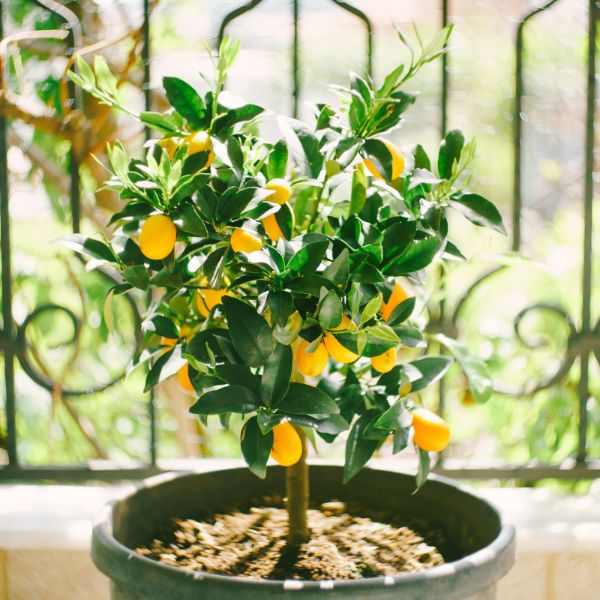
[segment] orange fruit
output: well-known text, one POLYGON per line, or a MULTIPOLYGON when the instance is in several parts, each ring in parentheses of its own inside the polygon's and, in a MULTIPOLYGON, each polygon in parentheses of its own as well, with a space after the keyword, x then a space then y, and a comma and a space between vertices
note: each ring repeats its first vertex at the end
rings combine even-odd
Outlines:
POLYGON ((165 215, 159 214, 148 217, 141 229, 139 240, 140 248, 145 257, 155 260, 160 260, 167 257, 172 251, 175 245, 177 230, 172 220, 165 215))
POLYGON ((386 373, 390 371, 395 365, 397 356, 395 347, 391 347, 380 355, 371 358, 371 364, 373 368, 377 371, 381 373, 386 373))
POLYGON ((439 452, 443 450, 448 446, 450 439, 450 430, 446 421, 431 411, 421 407, 412 412, 414 435, 413 440, 416 445, 423 450, 430 452, 439 452))
MULTIPOLYGON (((359 358, 359 355, 344 347, 330 331, 326 331, 324 335, 323 342, 327 351, 332 358, 337 361, 343 363, 349 363, 353 362, 359 358)), ((356 324, 345 315, 344 315, 340 324, 331 330, 332 331, 356 330, 356 324)))
MULTIPOLYGON (((197 307, 200 314, 205 318, 207 318, 214 307, 222 303, 222 299, 224 295, 228 295, 228 292, 226 288, 222 288, 217 290, 213 289, 200 289, 196 296, 197 307)), ((200 286, 203 287, 208 285, 207 277, 200 280, 200 286)))
POLYGON ((248 253, 262 249, 262 242, 260 238, 254 234, 241 228, 237 228, 232 232, 230 243, 234 252, 241 252, 248 253))
POLYGON ((207 151, 209 152, 206 164, 203 168, 209 168, 215 159, 215 155, 213 149, 213 143, 208 133, 204 131, 200 131, 190 134, 184 139, 188 146, 188 156, 202 152, 207 151))
POLYGON ((265 200, 282 205, 289 201, 291 194, 291 185, 284 179, 280 178, 276 178, 271 180, 265 185, 265 189, 273 191, 270 195, 265 198, 265 200))
POLYGON ((188 392, 194 392, 195 390, 192 384, 189 374, 189 363, 187 363, 182 367, 181 367, 177 373, 177 379, 179 384, 182 389, 188 392))
POLYGON ((180 144, 179 139, 172 137, 166 137, 158 140, 157 144, 161 147, 166 150, 168 157, 172 160, 180 144))
POLYGON ((381 314, 384 320, 388 320, 395 308, 402 302, 409 298, 410 296, 404 288, 397 282, 395 282, 394 288, 387 302, 382 303, 381 308, 381 314))
POLYGON ((262 219, 262 223, 268 236, 271 240, 275 242, 280 239, 285 237, 279 226, 276 219, 275 214, 271 214, 262 219))
POLYGON ((301 340, 296 350, 296 362, 298 369, 304 376, 315 377, 321 374, 327 363, 329 357, 327 351, 323 342, 319 343, 314 352, 307 352, 306 350, 309 344, 306 340, 301 340))
MULTIPOLYGON (((392 181, 398 178, 404 170, 405 163, 403 155, 397 147, 391 141, 381 138, 376 138, 386 146, 392 157, 392 181)), ((365 159, 364 163, 368 170, 377 178, 383 180, 385 179, 379 172, 371 160, 365 159)))
POLYGON ((273 459, 282 466, 288 467, 296 463, 300 460, 303 451, 301 438, 295 428, 288 422, 283 422, 273 427, 273 433, 274 439, 272 448, 270 454, 273 459))
POLYGON ((160 337, 160 345, 165 346, 171 347, 176 345, 179 339, 173 338, 160 337))

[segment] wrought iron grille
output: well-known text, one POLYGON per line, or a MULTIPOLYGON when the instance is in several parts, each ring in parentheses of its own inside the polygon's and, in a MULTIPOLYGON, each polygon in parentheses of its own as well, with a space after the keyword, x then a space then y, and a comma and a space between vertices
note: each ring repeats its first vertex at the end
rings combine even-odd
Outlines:
MULTIPOLYGON (((535 393, 561 383, 574 366, 578 364, 578 440, 576 457, 568 463, 544 465, 535 464, 493 467, 456 466, 440 457, 435 470, 454 477, 514 479, 533 481, 545 478, 590 478, 600 476, 600 461, 588 459, 588 423, 590 400, 590 365, 594 358, 600 363, 600 322, 592 323, 592 294, 595 124, 597 109, 597 28, 600 6, 595 0, 581 2, 587 9, 587 46, 585 50, 586 90, 583 189, 581 200, 583 218, 580 311, 576 316, 551 301, 529 305, 517 315, 514 325, 516 338, 526 347, 534 348, 535 344, 523 336, 521 325, 526 317, 536 311, 545 311, 564 321, 568 330, 568 341, 558 367, 544 378, 524 388, 511 388, 504 382, 496 382, 497 392, 513 396, 535 393)), ((68 307, 49 304, 39 306, 17 324, 13 314, 11 242, 11 216, 9 210, 8 127, 13 114, 5 82, 7 56, 10 48, 28 37, 28 32, 19 32, 4 36, 3 25, 7 2, 0 2, 0 171, 0 205, 2 265, 2 329, 0 333, 0 349, 4 357, 6 437, 4 441, 8 464, 0 469, 0 479, 51 479, 55 480, 112 479, 142 477, 157 471, 157 431, 154 397, 150 396, 147 404, 150 431, 146 463, 124 469, 109 465, 102 468, 82 467, 28 466, 20 461, 17 431, 18 394, 15 389, 15 365, 17 360, 26 374, 39 385, 52 392, 53 385, 28 359, 26 329, 40 314, 57 311, 71 319, 74 329, 74 340, 80 335, 81 323, 77 315, 68 307)), ((510 110, 512 117, 513 177, 511 249, 517 253, 522 247, 522 213, 526 198, 523 176, 526 111, 524 104, 527 86, 524 64, 527 56, 528 26, 561 0, 551 0, 527 11, 517 23, 514 34, 514 101, 510 110)), ((35 34, 63 43, 66 57, 70 60, 78 53, 89 53, 102 46, 82 47, 80 26, 77 15, 65 5, 53 0, 34 0, 37 4, 62 21, 63 27, 35 34)), ((309 11, 300 0, 291 0, 289 4, 292 12, 291 69, 291 114, 297 116, 303 88, 302 40, 299 25, 303 11, 309 11)), ((437 306, 432 328, 460 333, 460 318, 470 297, 486 282, 508 268, 500 263, 467 287, 457 303, 450 307, 442 300, 437 306)), ((146 110, 151 109, 151 31, 152 11, 156 2, 143 0, 140 7, 144 17, 140 28, 144 102, 146 110)), ((453 81, 452 63, 453 55, 451 50, 441 60, 439 99, 439 133, 444 134, 452 123, 449 102, 453 81)), ((359 20, 366 36, 364 69, 370 76, 373 72, 374 30, 370 18, 352 3, 330 0, 332 10, 345 11, 359 20)), ((69 205, 73 232, 79 231, 81 216, 79 154, 73 142, 70 157, 69 205)), ((221 39, 232 22, 259 6, 263 0, 251 0, 227 14, 219 25, 217 40, 221 39)), ((68 126, 75 129, 81 125, 76 117, 82 101, 77 89, 69 83, 67 103, 74 117, 68 126)), ((76 397, 96 393, 116 383, 117 378, 96 389, 61 389, 63 395, 76 397)), ((452 0, 440 0, 441 26, 452 21, 452 0)), ((438 389, 440 410, 444 412, 446 392, 443 382, 438 389)), ((137 323, 140 315, 138 303, 130 297, 129 304, 137 323)))

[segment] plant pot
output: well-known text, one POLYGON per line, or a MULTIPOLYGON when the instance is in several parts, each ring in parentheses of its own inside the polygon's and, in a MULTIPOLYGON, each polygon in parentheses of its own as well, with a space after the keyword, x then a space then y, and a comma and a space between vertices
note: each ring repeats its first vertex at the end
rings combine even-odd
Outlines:
POLYGON ((149 479, 130 495, 108 506, 96 522, 93 533, 92 557, 97 567, 111 579, 113 600, 196 600, 204 598, 214 600, 292 597, 306 598, 349 598, 431 600, 487 600, 495 598, 496 582, 508 572, 514 561, 514 528, 501 522, 500 514, 487 502, 448 480, 433 476, 419 492, 413 495, 415 485, 413 476, 381 470, 364 469, 346 485, 342 485, 342 468, 338 466, 312 465, 310 471, 311 499, 316 502, 337 499, 355 501, 366 506, 398 511, 407 514, 433 517, 456 547, 461 558, 420 573, 342 581, 271 581, 189 572, 177 567, 167 566, 137 554, 131 549, 150 540, 159 528, 173 517, 197 517, 202 509, 218 512, 229 506, 242 505, 251 498, 285 490, 285 469, 271 466, 265 480, 258 479, 245 468, 236 468, 205 473, 173 474, 170 479, 160 476, 149 479))

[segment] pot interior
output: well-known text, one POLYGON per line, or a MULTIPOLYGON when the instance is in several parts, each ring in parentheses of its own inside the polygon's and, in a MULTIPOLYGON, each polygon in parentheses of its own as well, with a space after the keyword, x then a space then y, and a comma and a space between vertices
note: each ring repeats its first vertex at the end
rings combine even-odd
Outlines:
MULTIPOLYGON (((313 465, 309 468, 311 503, 316 504, 333 499, 356 503, 367 508, 390 511, 396 514, 427 519, 432 525, 441 528, 449 541, 449 547, 442 549, 446 561, 456 560, 483 548, 492 542, 500 533, 501 525, 498 513, 486 502, 449 483, 433 479, 429 480, 421 490, 414 494, 415 484, 413 476, 381 470, 364 469, 346 485, 342 485, 342 467, 313 465)), ((245 467, 199 474, 195 473, 181 475, 173 479, 156 483, 152 479, 135 493, 117 503, 113 513, 113 534, 118 541, 131 548, 147 543, 173 518, 187 518, 200 519, 229 509, 246 507, 250 501, 266 494, 285 494, 285 470, 280 467, 269 467, 265 481, 258 479, 245 467)))

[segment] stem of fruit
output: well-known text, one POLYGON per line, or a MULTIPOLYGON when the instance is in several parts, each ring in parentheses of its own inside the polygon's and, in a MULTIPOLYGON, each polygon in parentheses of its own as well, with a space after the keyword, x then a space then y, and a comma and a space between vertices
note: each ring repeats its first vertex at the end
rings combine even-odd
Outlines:
POLYGON ((294 427, 301 439, 303 451, 299 461, 286 469, 286 490, 287 500, 286 505, 288 513, 288 545, 293 546, 297 546, 308 541, 310 534, 308 526, 308 509, 309 491, 308 466, 306 461, 307 451, 307 442, 305 434, 299 427, 294 427))

